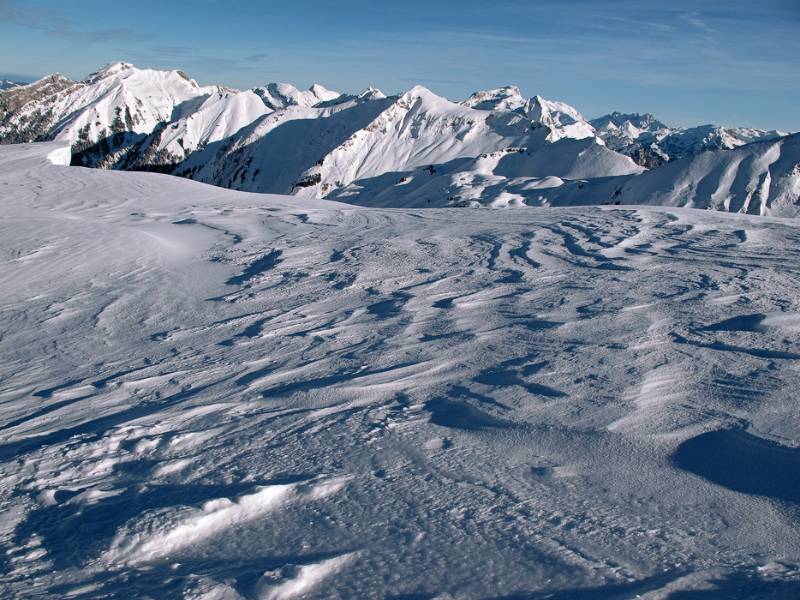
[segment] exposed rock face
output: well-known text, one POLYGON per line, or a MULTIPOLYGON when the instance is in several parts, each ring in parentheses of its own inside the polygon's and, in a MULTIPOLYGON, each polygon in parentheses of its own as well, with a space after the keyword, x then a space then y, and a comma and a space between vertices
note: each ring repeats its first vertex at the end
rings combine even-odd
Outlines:
POLYGON ((0 92, 0 142, 5 143, 19 143, 52 139, 52 129, 60 115, 56 112, 57 98, 76 89, 80 84, 59 74, 54 74, 27 85, 12 87, 0 92))

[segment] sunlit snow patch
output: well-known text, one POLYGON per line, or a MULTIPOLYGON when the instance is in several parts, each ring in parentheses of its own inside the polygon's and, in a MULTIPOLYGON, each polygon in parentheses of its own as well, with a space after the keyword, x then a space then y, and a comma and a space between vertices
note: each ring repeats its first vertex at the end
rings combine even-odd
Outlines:
POLYGON ((125 530, 119 532, 105 558, 108 562, 115 563, 140 564, 164 559, 177 552, 205 541, 212 537, 241 524, 255 520, 290 503, 307 502, 321 499, 337 492, 346 484, 348 478, 336 478, 309 484, 296 483, 264 487, 251 494, 241 496, 235 501, 228 498, 220 498, 208 501, 199 509, 189 509, 179 516, 172 514, 157 517, 150 522, 146 532, 136 532, 125 530))

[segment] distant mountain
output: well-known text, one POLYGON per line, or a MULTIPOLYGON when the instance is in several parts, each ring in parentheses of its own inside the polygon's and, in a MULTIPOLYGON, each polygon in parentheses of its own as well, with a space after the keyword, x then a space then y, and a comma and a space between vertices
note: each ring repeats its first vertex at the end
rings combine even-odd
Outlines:
POLYGON ((709 150, 724 149, 731 149, 754 141, 774 139, 788 134, 784 132, 742 128, 727 128, 711 125, 707 125, 691 128, 672 128, 663 124, 650 114, 624 114, 616 112, 590 121, 598 136, 602 138, 610 148, 632 157, 639 164, 648 168, 654 168, 672 160, 694 156, 709 150))
POLYGON ((200 86, 183 72, 141 69, 118 61, 78 82, 57 74, 0 92, 0 143, 46 140, 64 140, 72 145, 72 164, 111 169, 160 171, 234 189, 335 199, 372 206, 493 206, 657 202, 763 214, 789 214, 796 203, 796 143, 781 132, 704 126, 686 129, 669 127, 651 115, 614 113, 589 121, 570 105, 536 96, 525 99, 516 85, 476 92, 462 102, 453 102, 419 86, 391 97, 371 87, 360 94, 342 94, 317 84, 304 91, 285 83, 270 83, 245 91, 218 86, 200 86))
POLYGON ((546 100, 540 96, 536 96, 530 99, 525 99, 517 86, 509 86, 492 90, 475 92, 466 100, 460 104, 479 110, 502 112, 516 112, 526 117, 535 125, 545 126, 550 129, 549 139, 553 141, 566 137, 578 139, 595 136, 594 129, 576 109, 566 103, 546 100))
POLYGON ((140 70, 127 63, 114 63, 80 81, 73 81, 57 73, 25 86, 12 88, 0 93, 0 137, 5 142, 52 140, 70 141, 77 150, 96 143, 115 133, 124 132, 149 133, 159 124, 171 120, 176 106, 205 94, 210 94, 215 88, 202 88, 180 71, 140 70))
POLYGON ((5 79, 0 79, 0 91, 17 87, 21 86, 26 84, 23 82, 5 79))

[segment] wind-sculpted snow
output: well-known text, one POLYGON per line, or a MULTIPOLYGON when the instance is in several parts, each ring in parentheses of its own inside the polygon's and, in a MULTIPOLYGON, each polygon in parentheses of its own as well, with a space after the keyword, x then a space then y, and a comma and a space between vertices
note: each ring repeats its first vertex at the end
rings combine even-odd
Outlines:
POLYGON ((164 175, 113 172, 53 165, 59 147, 47 144, 0 148, 0 407, 1 596, 12 598, 286 598, 453 597, 464 598, 795 597, 800 589, 800 536, 796 485, 790 478, 797 466, 800 302, 800 232, 796 221, 660 207, 482 210, 366 209, 329 201, 234 192, 164 175))

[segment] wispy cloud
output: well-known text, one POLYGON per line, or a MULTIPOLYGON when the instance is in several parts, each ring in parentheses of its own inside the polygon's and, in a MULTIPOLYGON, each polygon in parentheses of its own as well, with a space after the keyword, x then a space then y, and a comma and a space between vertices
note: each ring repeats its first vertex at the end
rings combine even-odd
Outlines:
MULTIPOLYGON (((115 48, 114 59, 123 59, 163 68, 174 68, 212 70, 228 72, 241 72, 254 71, 257 63, 266 59, 269 55, 263 52, 251 53, 244 56, 224 56, 199 53, 190 45, 163 44, 157 34, 139 29, 127 27, 90 28, 81 27, 76 20, 57 9, 25 5, 11 0, 0 0, 0 22, 19 26, 38 31, 67 40, 115 48)), ((205 0, 209 4, 213 4, 215 0, 205 0)))
POLYGON ((687 13, 681 13, 679 16, 682 20, 694 28, 706 34, 714 34, 718 32, 706 22, 698 12, 689 12, 687 13))
MULTIPOLYGON (((527 93, 562 98, 591 113, 604 102, 610 108, 650 109, 653 104, 675 108, 692 104, 708 111, 737 106, 746 114, 776 114, 766 106, 789 106, 786 119, 800 122, 800 43, 796 40, 800 11, 796 0, 727 0, 672 0, 668 3, 633 0, 458 0, 458 11, 450 3, 427 0, 405 0, 401 3, 377 3, 367 0, 341 0, 334 9, 322 0, 294 0, 290 3, 264 3, 253 0, 241 0, 234 12, 219 0, 139 0, 142 10, 101 15, 94 10, 101 0, 69 3, 69 11, 57 0, 0 0, 0 50, 8 71, 60 70, 73 73, 119 58, 152 68, 182 68, 201 82, 246 87, 277 79, 305 86, 316 80, 335 89, 353 90, 372 83, 392 94, 420 82, 449 97, 460 97, 476 89, 516 83, 527 93), (27 53, 8 52, 13 42, 2 43, 6 31, 21 39, 20 26, 40 33, 27 53)), ((798 125, 777 125, 798 130, 798 125)))
POLYGON ((143 31, 122 27, 90 29, 86 30, 80 29, 73 20, 60 11, 49 8, 30 6, 24 6, 10 0, 0 0, 0 21, 46 32, 67 39, 102 44, 113 42, 143 42, 155 39, 154 35, 143 31))

